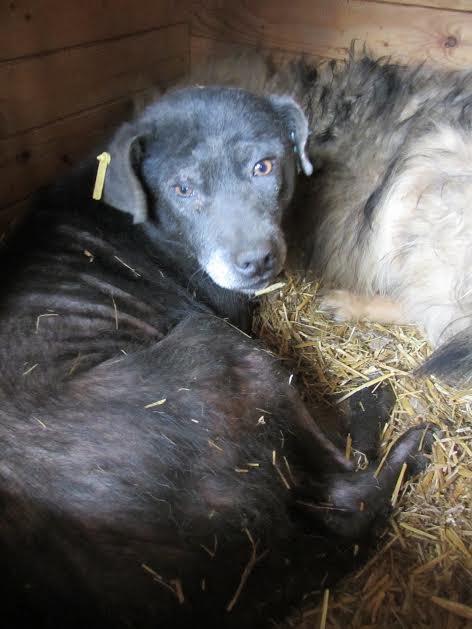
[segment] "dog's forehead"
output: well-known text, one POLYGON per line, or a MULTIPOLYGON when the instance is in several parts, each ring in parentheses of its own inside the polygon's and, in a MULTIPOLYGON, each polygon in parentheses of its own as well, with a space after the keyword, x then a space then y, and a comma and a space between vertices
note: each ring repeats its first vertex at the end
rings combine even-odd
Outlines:
POLYGON ((247 163, 254 163, 268 155, 275 156, 282 155, 285 151, 284 144, 276 138, 254 138, 250 139, 235 135, 231 138, 217 134, 203 137, 183 137, 181 143, 175 141, 163 151, 162 146, 158 144, 158 150, 161 154, 161 160, 160 169, 164 172, 179 170, 193 176, 199 176, 203 173, 208 173, 210 167, 213 172, 224 170, 228 173, 234 166, 238 169, 246 167, 247 163))
POLYGON ((196 156, 200 155, 202 156, 211 155, 217 158, 225 154, 243 155, 257 151, 263 147, 271 150, 277 153, 284 149, 284 144, 278 137, 267 134, 247 134, 229 131, 219 133, 196 135, 188 139, 186 145, 187 153, 196 156))
POLYGON ((161 162, 159 167, 162 172, 173 172, 177 169, 196 173, 200 166, 205 169, 211 164, 216 163, 221 167, 229 161, 242 165, 245 161, 262 159, 268 155, 280 155, 286 151, 288 141, 286 132, 269 100, 239 89, 229 88, 191 88, 174 92, 158 102, 147 113, 155 129, 152 149, 161 162))
POLYGON ((206 87, 198 88, 194 87, 176 91, 166 99, 167 111, 167 117, 172 117, 173 121, 182 123, 182 129, 190 125, 203 136, 215 135, 219 136, 236 131, 240 131, 246 134, 263 132, 276 134, 281 132, 282 127, 274 109, 269 100, 238 88, 214 87, 206 87))

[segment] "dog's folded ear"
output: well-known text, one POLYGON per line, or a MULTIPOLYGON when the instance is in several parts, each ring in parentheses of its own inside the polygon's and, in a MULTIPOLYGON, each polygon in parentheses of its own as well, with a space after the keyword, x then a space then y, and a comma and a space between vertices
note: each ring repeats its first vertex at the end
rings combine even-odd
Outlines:
POLYGON ((109 205, 132 215, 135 223, 145 222, 148 215, 147 201, 145 192, 137 174, 137 166, 141 158, 141 141, 150 131, 141 122, 127 123, 121 126, 115 135, 107 149, 111 156, 111 161, 107 171, 104 185, 103 200, 109 205))
POLYGON ((313 167, 307 153, 307 145, 309 132, 308 121, 300 106, 289 96, 272 96, 269 100, 277 113, 285 125, 290 136, 295 150, 298 155, 301 168, 307 176, 311 175, 313 171, 313 167))

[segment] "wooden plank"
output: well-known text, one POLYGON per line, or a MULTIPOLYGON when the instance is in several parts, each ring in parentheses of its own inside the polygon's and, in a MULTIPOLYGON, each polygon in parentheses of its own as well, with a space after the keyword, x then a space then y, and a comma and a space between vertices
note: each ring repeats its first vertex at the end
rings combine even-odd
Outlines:
POLYGON ((44 125, 55 120, 125 96, 130 92, 147 88, 152 81, 175 77, 175 68, 170 68, 167 72, 165 61, 180 56, 183 70, 188 60, 189 38, 187 24, 181 24, 90 46, 79 47, 13 62, 0 63, 0 84, 4 90, 0 103, 0 139, 35 127, 44 125))
POLYGON ((186 7, 189 3, 182 0, 141 0, 137 3, 131 0, 85 0, 81 1, 73 0, 6 0, 0 4, 0 61, 90 42, 113 38, 127 34, 185 21, 187 17, 186 7))
MULTIPOLYGON (((242 49, 256 49, 263 52, 269 52, 276 62, 286 60, 292 58, 297 57, 298 53, 291 51, 287 51, 271 48, 271 49, 253 46, 245 44, 234 43, 201 37, 192 36, 190 39, 191 43, 191 67, 192 69, 199 65, 215 59, 220 59, 233 54, 237 54, 242 49)), ((315 61, 322 61, 321 57, 313 55, 305 55, 305 57, 315 61)))
POLYGON ((212 39, 205 37, 192 36, 190 39, 191 43, 190 47, 192 51, 190 55, 192 68, 213 58, 214 59, 224 57, 236 52, 240 48, 240 44, 212 39))
MULTIPOLYGON (((133 109, 134 95, 64 119, 23 134, 0 141, 0 206, 7 206, 29 195, 39 187, 59 176, 71 165, 75 163, 93 150, 103 150, 100 144, 122 120, 131 116, 133 109)), ((180 58, 164 61, 168 75, 173 70, 176 78, 181 75, 183 69, 180 58)), ((144 93, 138 92, 139 100, 143 100, 144 93)))
POLYGON ((260 0, 256 3, 233 3, 228 0, 196 0, 193 5, 192 26, 192 35, 228 42, 236 42, 297 52, 305 52, 317 56, 332 58, 344 58, 352 40, 366 42, 373 55, 380 56, 388 55, 401 62, 426 61, 432 64, 454 68, 472 68, 472 14, 455 11, 435 11, 422 7, 388 4, 358 0, 293 0, 288 7, 286 0, 260 0))
POLYGON ((472 11, 472 0, 364 0, 368 2, 374 1, 391 4, 400 4, 433 8, 440 9, 446 9, 458 11, 472 11))

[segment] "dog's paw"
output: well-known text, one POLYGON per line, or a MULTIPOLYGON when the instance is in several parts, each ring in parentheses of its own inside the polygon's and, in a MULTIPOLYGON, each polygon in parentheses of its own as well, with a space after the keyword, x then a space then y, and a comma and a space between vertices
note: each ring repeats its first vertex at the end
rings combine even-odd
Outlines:
POLYGON ((435 436, 440 436, 441 432, 438 426, 428 423, 422 423, 409 429, 399 437, 390 451, 387 461, 393 466, 407 463, 408 475, 413 477, 427 468, 430 462, 430 456, 432 452, 435 436))
POLYGON ((355 294, 345 290, 329 290, 321 296, 319 306, 320 310, 332 318, 337 321, 357 321, 362 314, 362 309, 358 298, 355 294))

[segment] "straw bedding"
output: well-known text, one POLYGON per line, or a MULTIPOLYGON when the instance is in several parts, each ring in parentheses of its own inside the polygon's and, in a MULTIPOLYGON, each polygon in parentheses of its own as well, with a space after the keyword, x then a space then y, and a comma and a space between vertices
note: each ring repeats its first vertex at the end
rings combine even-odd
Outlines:
POLYGON ((377 550, 361 570, 324 597, 324 603, 311 602, 309 595, 301 615, 289 622, 300 629, 329 628, 408 628, 461 629, 472 626, 472 390, 455 390, 434 379, 416 379, 411 373, 430 352, 427 342, 415 327, 386 326, 377 324, 338 324, 326 318, 317 306, 318 283, 294 275, 288 277, 285 287, 261 298, 261 307, 255 323, 255 332, 265 340, 277 354, 286 359, 308 401, 335 396, 347 396, 356 388, 368 382, 389 382, 395 391, 396 404, 383 436, 383 447, 398 434, 419 421, 433 422, 442 430, 435 442, 430 470, 416 481, 403 484, 390 520, 390 525, 377 550))

